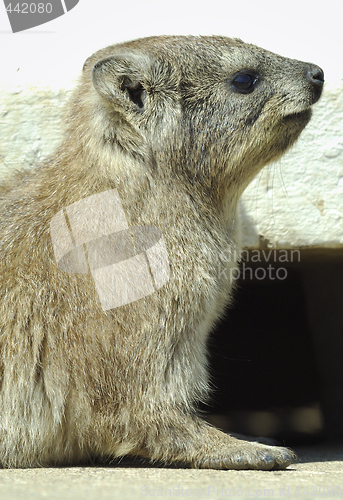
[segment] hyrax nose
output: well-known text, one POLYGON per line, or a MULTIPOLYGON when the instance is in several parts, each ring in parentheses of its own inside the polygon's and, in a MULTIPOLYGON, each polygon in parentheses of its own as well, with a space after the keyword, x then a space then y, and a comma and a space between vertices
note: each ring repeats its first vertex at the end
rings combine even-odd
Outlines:
POLYGON ((307 71, 307 75, 306 75, 308 80, 311 84, 312 88, 312 104, 313 104, 318 101, 321 95, 322 90, 324 83, 324 73, 322 69, 318 66, 309 63, 307 71))
POLYGON ((310 81, 316 85, 321 86, 323 86, 324 82, 324 73, 322 69, 318 66, 314 65, 310 65, 308 71, 308 75, 307 75, 310 81))

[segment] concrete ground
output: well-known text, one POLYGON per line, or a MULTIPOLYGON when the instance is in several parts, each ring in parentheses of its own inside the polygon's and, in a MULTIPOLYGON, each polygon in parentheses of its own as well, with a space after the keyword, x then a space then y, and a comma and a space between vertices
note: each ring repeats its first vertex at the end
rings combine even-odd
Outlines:
POLYGON ((228 471, 158 468, 139 463, 131 467, 125 462, 118 466, 90 467, 77 467, 38 469, 0 470, 0 500, 11 500, 47 499, 52 500, 88 500, 156 498, 198 498, 209 499, 232 498, 252 499, 263 498, 283 498, 308 499, 343 498, 343 447, 321 446, 296 449, 300 461, 283 471, 228 471))

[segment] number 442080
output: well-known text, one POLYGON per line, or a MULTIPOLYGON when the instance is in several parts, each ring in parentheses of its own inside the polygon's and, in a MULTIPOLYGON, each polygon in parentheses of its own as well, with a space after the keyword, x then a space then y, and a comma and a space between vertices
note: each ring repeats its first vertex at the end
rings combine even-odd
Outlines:
POLYGON ((9 13, 15 12, 20 13, 32 13, 30 14, 39 13, 46 13, 50 14, 52 11, 52 4, 50 3, 45 4, 43 3, 17 3, 12 9, 12 3, 9 3, 6 9, 9 13))

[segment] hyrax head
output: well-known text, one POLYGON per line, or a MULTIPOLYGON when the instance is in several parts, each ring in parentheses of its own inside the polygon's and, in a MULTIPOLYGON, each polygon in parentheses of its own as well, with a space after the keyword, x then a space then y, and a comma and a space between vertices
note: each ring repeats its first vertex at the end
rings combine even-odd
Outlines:
POLYGON ((297 138, 311 117, 311 107, 320 97, 324 81, 323 71, 315 65, 285 58, 239 40, 222 37, 152 37, 110 47, 97 52, 85 62, 84 77, 88 83, 93 103, 98 111, 98 128, 93 131, 103 143, 113 148, 120 147, 126 154, 140 156, 146 162, 153 161, 155 168, 172 169, 175 174, 185 177, 194 184, 199 182, 203 189, 219 190, 234 186, 236 190, 242 191, 258 171, 269 162, 278 158, 297 138))

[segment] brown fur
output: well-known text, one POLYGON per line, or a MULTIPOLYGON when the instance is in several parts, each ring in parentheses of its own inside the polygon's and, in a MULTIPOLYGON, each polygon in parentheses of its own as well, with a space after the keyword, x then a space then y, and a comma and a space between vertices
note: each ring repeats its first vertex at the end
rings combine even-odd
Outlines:
POLYGON ((240 41, 221 37, 153 37, 102 49, 87 60, 80 81, 67 107, 65 135, 61 146, 44 162, 29 173, 15 174, 1 186, 0 291, 1 392, 0 397, 0 463, 6 467, 31 467, 39 465, 69 464, 130 454, 170 463, 177 462, 203 468, 284 468, 294 459, 290 450, 237 439, 211 427, 196 415, 196 402, 207 398, 206 344, 209 332, 229 301, 233 285, 219 272, 223 267, 236 265, 226 257, 241 247, 236 209, 239 197, 256 173, 267 163, 277 158, 295 141, 310 118, 310 107, 320 94, 305 76, 308 64, 287 59, 240 41), (140 300, 109 311, 102 310, 90 275, 63 272, 56 264, 50 236, 51 217, 74 201, 111 189, 117 189, 130 226, 152 225, 162 229, 170 262, 170 280, 161 289, 140 300), (235 91, 228 80, 241 69, 258 70, 261 80, 255 90, 247 95, 235 91), (136 106, 128 93, 141 84, 144 107, 136 106), (102 58, 109 58, 92 68, 102 58))

